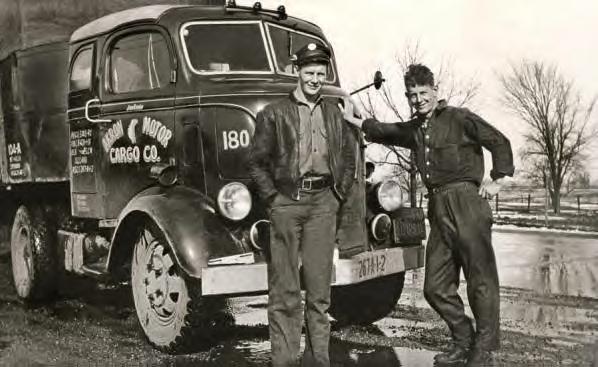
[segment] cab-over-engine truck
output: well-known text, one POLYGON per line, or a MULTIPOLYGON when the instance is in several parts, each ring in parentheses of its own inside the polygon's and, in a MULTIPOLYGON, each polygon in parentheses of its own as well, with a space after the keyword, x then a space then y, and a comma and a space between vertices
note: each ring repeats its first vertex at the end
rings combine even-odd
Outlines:
MULTIPOLYGON (((297 79, 290 55, 310 41, 330 45, 317 25, 286 15, 285 9, 265 10, 257 3, 251 8, 231 4, 212 6, 152 5, 112 13, 75 29, 68 42, 56 42, 13 52, 0 62, 1 113, 0 122, 2 206, 12 219, 11 252, 14 282, 18 297, 27 302, 45 301, 55 293, 61 272, 130 283, 139 322, 150 343, 160 350, 175 353, 190 350, 220 325, 214 316, 228 297, 267 293, 268 223, 264 204, 257 197, 247 170, 247 156, 254 129, 255 115, 269 102, 284 97, 296 87, 297 79)), ((370 323, 387 315, 395 306, 402 292, 405 271, 423 266, 424 223, 422 209, 402 207, 401 189, 395 181, 384 181, 366 189, 362 146, 358 148, 355 182, 348 201, 343 207, 337 235, 339 255, 334 264, 331 315, 342 323, 370 323)), ((336 100, 342 95, 334 58, 323 95, 336 100)))

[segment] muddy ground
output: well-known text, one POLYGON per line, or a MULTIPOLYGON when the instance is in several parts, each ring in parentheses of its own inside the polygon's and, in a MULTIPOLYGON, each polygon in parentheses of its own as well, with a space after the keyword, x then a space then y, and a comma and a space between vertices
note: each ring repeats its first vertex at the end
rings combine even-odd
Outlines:
MULTIPOLYGON (((199 353, 179 356, 161 354, 147 344, 138 326, 129 287, 125 285, 107 285, 85 280, 72 281, 53 303, 35 307, 26 307, 17 300, 12 284, 9 253, 4 252, 0 257, 0 365, 5 366, 233 366, 268 366, 270 356, 266 318, 266 297, 241 298, 234 300, 231 307, 237 322, 211 345, 204 345, 199 353)), ((580 291, 552 294, 546 286, 555 281, 561 285, 564 272, 567 277, 586 276, 589 268, 592 277, 596 258, 589 256, 573 267, 541 257, 545 261, 531 268, 527 262, 520 263, 524 268, 519 270, 511 266, 508 244, 503 251, 497 251, 502 272, 510 274, 525 284, 524 273, 530 268, 544 270, 541 276, 544 288, 508 285, 519 283, 501 277, 501 309, 502 349, 497 355, 497 366, 598 366, 598 298, 589 297, 580 291)), ((389 316, 369 327, 340 327, 333 325, 331 355, 333 366, 431 366, 433 355, 449 346, 449 336, 443 323, 427 305, 421 294, 422 271, 408 273, 406 287, 399 303, 389 316)), ((589 288, 598 284, 598 279, 590 279, 589 288)))

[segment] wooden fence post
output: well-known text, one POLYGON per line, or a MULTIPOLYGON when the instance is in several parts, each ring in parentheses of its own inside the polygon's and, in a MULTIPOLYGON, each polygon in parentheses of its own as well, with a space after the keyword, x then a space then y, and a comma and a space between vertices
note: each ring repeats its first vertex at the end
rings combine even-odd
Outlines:
POLYGON ((495 202, 495 211, 498 216, 499 210, 499 195, 497 192, 495 202))

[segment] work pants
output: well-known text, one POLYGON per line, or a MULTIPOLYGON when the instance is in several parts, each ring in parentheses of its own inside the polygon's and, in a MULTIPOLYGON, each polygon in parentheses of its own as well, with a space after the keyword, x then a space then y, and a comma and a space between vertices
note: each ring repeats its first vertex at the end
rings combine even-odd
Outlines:
POLYGON ((306 326, 305 345, 301 366, 310 367, 326 367, 330 366, 328 350, 329 346, 330 327, 327 312, 330 305, 330 287, 332 272, 337 212, 340 205, 330 188, 315 192, 301 192, 298 202, 279 194, 273 202, 270 215, 271 229, 270 261, 268 265, 269 296, 268 307, 269 330, 272 350, 272 363, 274 367, 284 367, 298 365, 302 324, 302 305, 299 266, 301 260, 303 281, 305 292, 305 309, 304 314, 306 326))
POLYGON ((477 186, 472 183, 465 182, 449 184, 430 197, 428 214, 431 230, 426 250, 424 293, 426 299, 431 306, 447 323, 456 344, 469 348, 470 346, 486 350, 496 350, 499 345, 499 286, 496 262, 491 240, 492 213, 487 201, 479 196, 477 186), (476 322, 476 331, 474 335, 470 319, 465 315, 463 302, 457 292, 462 268, 466 279, 468 300, 476 322))

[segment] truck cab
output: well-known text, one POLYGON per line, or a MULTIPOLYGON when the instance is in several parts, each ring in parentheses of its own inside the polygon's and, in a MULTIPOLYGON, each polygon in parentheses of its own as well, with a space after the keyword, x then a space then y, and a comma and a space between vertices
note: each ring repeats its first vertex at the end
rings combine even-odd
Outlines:
MULTIPOLYGON (((291 56, 302 46, 314 42, 332 47, 317 25, 289 16, 283 7, 267 11, 258 6, 241 8, 233 3, 226 6, 157 5, 131 9, 104 16, 77 29, 70 38, 66 122, 68 129, 68 199, 71 207, 65 209, 67 220, 60 222, 47 221, 43 214, 28 217, 56 231, 56 239, 46 238, 44 246, 56 246, 58 259, 34 276, 26 270, 15 273, 15 283, 30 284, 18 293, 23 299, 36 298, 38 274, 63 270, 81 275, 130 281, 139 322, 150 343, 160 350, 176 353, 192 349, 199 338, 207 337, 215 326, 212 312, 222 307, 227 297, 267 293, 267 271, 269 227, 265 204, 260 202, 246 166, 257 114, 268 103, 287 96, 298 84, 291 56)), ((423 239, 425 232, 422 209, 405 207, 398 182, 384 181, 366 189, 363 147, 358 131, 355 180, 349 199, 341 210, 337 239, 338 257, 335 261, 330 314, 343 323, 369 323, 387 315, 394 307, 402 291, 405 271, 423 266, 423 239)), ((13 240, 17 245, 17 267, 31 267, 31 261, 19 261, 34 238, 18 236, 29 223, 22 218, 13 224, 13 240)), ((343 96, 333 56, 323 97, 337 100, 343 96)))

